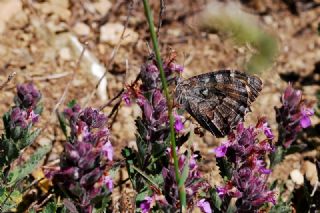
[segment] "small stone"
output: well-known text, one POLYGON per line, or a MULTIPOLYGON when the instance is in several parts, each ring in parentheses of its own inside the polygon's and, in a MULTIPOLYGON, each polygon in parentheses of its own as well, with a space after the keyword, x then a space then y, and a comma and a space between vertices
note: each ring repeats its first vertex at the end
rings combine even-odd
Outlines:
POLYGON ((128 147, 134 149, 134 150, 138 150, 136 141, 134 140, 128 142, 128 147))
POLYGON ((132 104, 131 106, 133 117, 137 117, 142 115, 141 114, 142 112, 140 107, 136 104, 132 104))
POLYGON ((60 48, 59 55, 62 60, 68 61, 72 59, 72 57, 70 49, 67 47, 63 47, 61 50, 60 48))
POLYGON ((77 22, 73 28, 74 31, 77 35, 82 36, 88 36, 90 33, 90 27, 84 23, 82 22, 77 22))
POLYGON ((131 118, 132 119, 128 119, 128 123, 125 124, 121 127, 123 128, 122 131, 123 135, 121 135, 122 138, 128 140, 134 140, 135 138, 135 131, 136 127, 133 119, 131 118))
POLYGON ((50 3, 56 5, 61 6, 59 7, 67 8, 65 9, 69 8, 70 4, 69 5, 69 0, 50 0, 50 3))
POLYGON ((14 28, 19 29, 24 27, 28 24, 29 20, 27 15, 24 11, 20 11, 22 12, 17 13, 8 24, 11 28, 14 28))
MULTIPOLYGON (((122 24, 118 23, 107 23, 100 28, 100 41, 103 42, 107 43, 111 45, 116 45, 119 41, 121 37, 124 27, 122 24)), ((127 28, 123 37, 123 40, 120 42, 124 45, 131 43, 137 42, 138 40, 138 33, 129 28, 127 28)))
POLYGON ((0 22, 0 34, 1 34, 5 31, 6 27, 5 23, 4 22, 0 22))
POLYGON ((304 178, 301 172, 299 171, 301 170, 295 169, 290 172, 290 176, 293 182, 298 185, 302 185, 304 182, 304 178))
POLYGON ((43 146, 50 145, 51 144, 51 140, 47 138, 40 138, 38 141, 39 145, 43 146))
POLYGON ((122 127, 121 123, 119 122, 115 122, 112 126, 112 132, 119 133, 121 131, 122 127))
POLYGON ((46 25, 51 32, 55 33, 64 31, 68 29, 68 25, 66 23, 62 22, 57 23, 52 21, 49 21, 46 25))
POLYGON ((100 0, 100 1, 93 3, 94 8, 95 8, 100 15, 106 15, 111 8, 112 6, 111 2, 108 0, 100 0))
POLYGON ((214 138, 210 132, 209 131, 205 131, 204 130, 200 128, 200 131, 204 131, 204 136, 203 139, 205 144, 212 144, 214 140, 214 138))
POLYGON ((57 4, 45 2, 40 4, 40 9, 42 13, 47 14, 53 14, 57 15, 60 19, 66 21, 70 20, 71 15, 71 11, 64 7, 64 4, 57 4))
POLYGON ((180 29, 174 28, 172 29, 168 29, 167 34, 169 35, 173 35, 171 36, 177 37, 181 36, 182 32, 180 29))
POLYGON ((0 22, 6 22, 10 20, 13 16, 21 12, 22 10, 22 2, 18 0, 3 0, 5 1, 0 1, 0 22))
POLYGON ((5 46, 1 44, 0 45, 0 56, 6 55, 8 50, 7 50, 6 46, 5 46))
POLYGON ((305 174, 306 178, 310 181, 311 185, 315 185, 317 181, 317 172, 316 165, 313 163, 309 161, 305 161, 303 165, 304 171, 305 169, 305 174))
POLYGON ((124 106, 120 108, 119 113, 121 116, 121 117, 125 119, 126 118, 132 116, 132 111, 133 111, 131 107, 125 106, 124 106))

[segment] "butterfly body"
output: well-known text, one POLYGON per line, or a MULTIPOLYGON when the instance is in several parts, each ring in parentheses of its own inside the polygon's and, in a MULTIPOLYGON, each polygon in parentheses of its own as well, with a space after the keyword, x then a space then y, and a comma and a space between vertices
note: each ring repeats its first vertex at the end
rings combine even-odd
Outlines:
POLYGON ((236 70, 222 70, 195 76, 178 83, 176 90, 176 97, 178 101, 197 121, 201 126, 208 130, 217 137, 222 137, 229 133, 239 122, 243 120, 244 116, 250 109, 250 105, 257 97, 262 88, 262 81, 257 76, 253 76, 236 70))

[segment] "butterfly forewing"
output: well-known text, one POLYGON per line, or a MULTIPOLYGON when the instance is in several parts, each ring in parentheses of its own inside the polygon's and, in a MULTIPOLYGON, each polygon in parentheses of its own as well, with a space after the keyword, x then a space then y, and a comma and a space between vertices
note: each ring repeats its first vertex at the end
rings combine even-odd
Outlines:
POLYGON ((250 109, 250 104, 255 100, 262 88, 262 81, 256 76, 252 76, 236 70, 221 70, 219 71, 207 73, 192 77, 181 82, 177 85, 176 92, 176 97, 179 102, 197 121, 202 126, 216 136, 221 137, 229 133, 231 129, 237 125, 239 121, 243 120, 244 116, 250 109))

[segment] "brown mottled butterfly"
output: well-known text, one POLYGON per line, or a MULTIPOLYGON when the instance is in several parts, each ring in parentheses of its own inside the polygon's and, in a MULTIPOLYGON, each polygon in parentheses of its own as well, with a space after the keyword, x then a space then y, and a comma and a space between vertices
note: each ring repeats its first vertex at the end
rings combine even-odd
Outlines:
POLYGON ((176 91, 176 97, 178 101, 192 117, 194 117, 201 126, 209 131, 214 135, 218 137, 222 137, 229 133, 244 117, 247 112, 250 111, 250 105, 257 97, 262 88, 262 81, 257 76, 253 76, 236 70, 220 70, 215 72, 211 72, 195 76, 177 83, 176 91))

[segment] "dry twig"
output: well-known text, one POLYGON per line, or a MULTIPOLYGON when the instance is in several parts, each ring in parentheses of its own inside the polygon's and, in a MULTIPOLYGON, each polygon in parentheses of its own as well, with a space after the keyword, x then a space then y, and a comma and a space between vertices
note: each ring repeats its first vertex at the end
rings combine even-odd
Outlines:
POLYGON ((53 109, 51 113, 51 116, 54 115, 54 114, 60 105, 63 103, 67 93, 76 75, 76 70, 78 70, 85 51, 87 47, 87 45, 86 43, 79 57, 76 65, 73 71, 71 80, 70 80, 65 88, 63 93, 59 100, 53 109))
POLYGON ((160 30, 162 26, 162 21, 163 15, 165 11, 165 0, 160 0, 160 10, 158 20, 158 26, 157 33, 157 37, 160 38, 159 36, 160 30))
POLYGON ((96 85, 94 89, 91 93, 88 99, 84 105, 85 107, 89 103, 95 94, 101 82, 106 76, 109 70, 113 64, 115 57, 121 45, 121 41, 124 39, 124 35, 129 23, 130 15, 131 17, 131 12, 133 8, 133 2, 134 1, 130 0, 130 2, 128 5, 128 11, 126 21, 123 29, 119 40, 117 44, 113 50, 110 56, 109 60, 108 65, 105 65, 106 69, 105 73, 103 74, 96 85))
POLYGON ((6 81, 0 85, 0 90, 1 90, 13 79, 16 74, 16 72, 11 72, 13 73, 10 73, 6 81))

